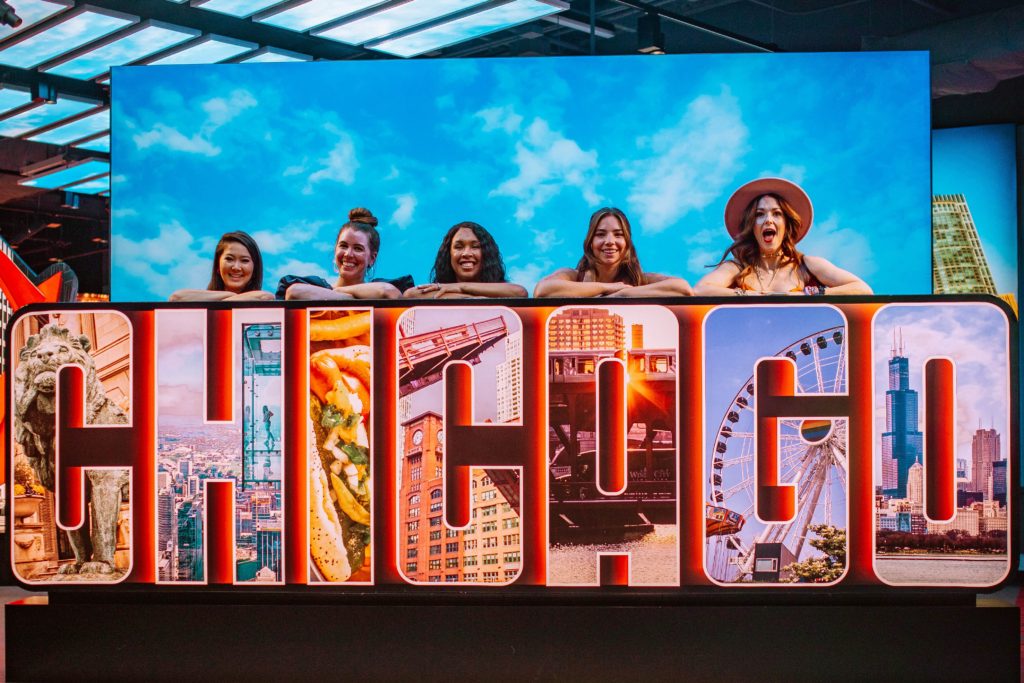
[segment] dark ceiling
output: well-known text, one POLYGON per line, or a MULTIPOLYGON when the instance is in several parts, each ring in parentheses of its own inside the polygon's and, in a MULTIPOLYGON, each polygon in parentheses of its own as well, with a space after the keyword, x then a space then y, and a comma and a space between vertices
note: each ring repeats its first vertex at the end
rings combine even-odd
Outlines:
MULTIPOLYGON (((658 46, 668 53, 854 51, 873 49, 919 49, 932 51, 933 125, 939 127, 1002 122, 1024 123, 1024 4, 1005 0, 656 0, 573 0, 565 12, 442 49, 419 58, 494 57, 638 53, 638 48, 658 46)), ((25 187, 17 183, 25 166, 61 154, 77 155, 78 150, 13 138, 0 138, 0 232, 37 273, 59 258, 78 272, 82 292, 106 293, 109 286, 109 198, 101 195, 74 195, 25 187)), ((73 5, 120 11, 140 17, 310 55, 318 59, 391 59, 378 52, 201 9, 198 2, 180 4, 163 0, 74 0, 73 5)), ((101 80, 77 81, 14 67, 0 67, 0 84, 24 87, 40 81, 55 81, 61 92, 78 92, 109 105, 109 89, 101 80)), ((284 5, 300 5, 300 0, 285 0, 284 5)), ((19 0, 8 0, 16 11, 19 0)))

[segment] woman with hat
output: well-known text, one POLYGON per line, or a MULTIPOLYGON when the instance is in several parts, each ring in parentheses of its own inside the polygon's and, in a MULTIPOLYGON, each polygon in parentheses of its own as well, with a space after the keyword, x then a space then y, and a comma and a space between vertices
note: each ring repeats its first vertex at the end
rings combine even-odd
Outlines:
POLYGON ((864 281, 821 257, 806 255, 797 250, 796 245, 807 233, 813 221, 813 209, 809 197, 797 184, 778 178, 764 178, 747 183, 735 191, 725 207, 725 223, 733 242, 714 269, 698 281, 694 288, 695 294, 706 296, 735 295, 776 295, 871 294, 872 290, 864 281))

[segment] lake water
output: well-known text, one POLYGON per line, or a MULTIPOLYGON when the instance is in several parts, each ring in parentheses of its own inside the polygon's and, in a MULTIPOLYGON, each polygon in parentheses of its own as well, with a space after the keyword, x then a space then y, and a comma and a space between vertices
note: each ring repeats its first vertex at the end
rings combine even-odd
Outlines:
POLYGON ((875 558, 876 573, 884 580, 893 583, 908 584, 915 583, 932 585, 937 584, 980 586, 987 586, 997 584, 1010 568, 1009 558, 1005 555, 988 557, 970 556, 929 556, 916 555, 901 557, 884 556, 875 558))

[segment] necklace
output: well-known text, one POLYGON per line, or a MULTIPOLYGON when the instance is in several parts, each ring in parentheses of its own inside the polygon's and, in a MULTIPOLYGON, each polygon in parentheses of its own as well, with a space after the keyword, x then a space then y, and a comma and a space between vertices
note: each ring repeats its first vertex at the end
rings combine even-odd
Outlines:
MULTIPOLYGON (((771 275, 766 286, 764 283, 761 276, 761 269, 759 266, 755 266, 755 275, 760 286, 760 291, 764 293, 768 292, 775 279, 780 268, 771 269, 771 275)), ((766 274, 769 270, 766 266, 765 270, 766 274)))

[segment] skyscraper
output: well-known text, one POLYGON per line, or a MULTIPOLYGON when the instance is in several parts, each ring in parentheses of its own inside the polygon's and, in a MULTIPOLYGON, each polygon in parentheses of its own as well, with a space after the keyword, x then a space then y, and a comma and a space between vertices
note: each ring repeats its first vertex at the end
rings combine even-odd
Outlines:
POLYGON ((522 332, 518 331, 509 335, 505 342, 505 360, 496 366, 497 390, 497 423, 503 423, 515 422, 521 419, 523 399, 522 393, 522 332))
POLYGON ((992 467, 994 462, 1000 459, 1000 434, 994 429, 979 428, 975 433, 972 439, 972 469, 971 474, 972 490, 986 492, 986 499, 990 501, 990 479, 992 475, 992 467))
POLYGON ((924 505, 924 488, 923 467, 918 459, 909 469, 907 477, 907 498, 915 505, 924 505))
POLYGON ((911 466, 922 457, 922 434, 918 429, 918 392, 909 388, 909 360, 904 354, 902 340, 898 345, 894 342, 888 367, 888 389, 886 393, 886 430, 882 436, 882 476, 883 494, 889 497, 906 498, 908 474, 911 466))
POLYGON ((995 295, 996 290, 989 266, 982 249, 976 228, 964 195, 934 195, 933 200, 933 293, 981 293, 995 295))

